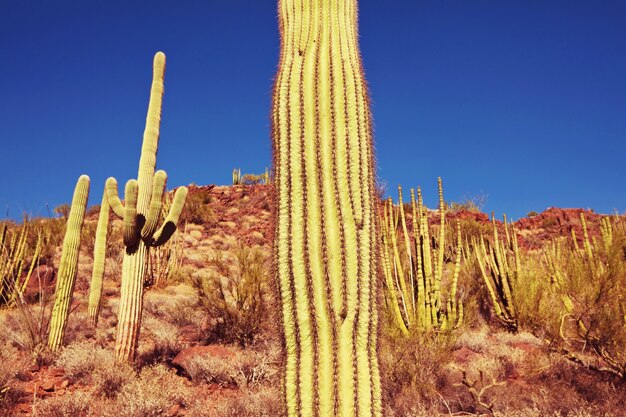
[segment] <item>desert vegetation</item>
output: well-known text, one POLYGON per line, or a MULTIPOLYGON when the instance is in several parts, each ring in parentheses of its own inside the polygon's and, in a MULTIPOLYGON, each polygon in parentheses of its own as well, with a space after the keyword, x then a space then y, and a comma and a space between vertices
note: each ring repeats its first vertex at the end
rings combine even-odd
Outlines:
POLYGON ((2 222, 0 232, 0 415, 71 416, 360 416, 610 416, 621 416, 626 405, 626 219, 620 215, 600 215, 587 210, 553 208, 513 222, 484 214, 475 200, 458 203, 445 201, 443 181, 439 177, 437 208, 425 206, 421 188, 411 189, 408 204, 399 186, 397 200, 381 198, 375 180, 369 100, 359 53, 354 1, 315 4, 317 8, 293 7, 288 0, 280 3, 281 55, 272 105, 274 167, 257 176, 234 169, 231 186, 189 186, 167 191, 167 173, 156 169, 166 57, 161 51, 154 56, 152 84, 137 178, 127 181, 122 201, 115 178, 108 178, 100 205, 87 208, 90 177, 80 176, 70 203, 55 208, 55 216, 2 222), (306 37, 312 40, 307 48, 298 44, 306 37))
MULTIPOLYGON (((551 209, 531 220, 499 221, 481 213, 458 210, 445 200, 433 211, 422 204, 417 196, 413 203, 378 201, 376 222, 386 223, 381 242, 378 304, 380 323, 378 351, 384 416, 457 415, 548 416, 617 416, 624 405, 624 316, 626 228, 622 216, 602 216, 587 211, 551 209), (423 257, 427 224, 434 280, 439 275, 439 299, 434 321, 415 319, 433 290, 425 292, 423 257), (514 312, 515 326, 497 314, 506 308, 514 312), (444 319, 456 309, 458 318, 447 326, 444 319), (440 276, 438 271, 439 250, 443 253, 440 276), (402 275, 407 283, 403 291, 399 281, 402 275), (505 275, 510 290, 502 288, 505 275), (441 245, 441 224, 445 228, 441 245)), ((141 336, 135 362, 116 361, 114 353, 124 247, 121 241, 107 252, 98 325, 94 327, 89 311, 98 207, 87 210, 82 231, 74 294, 66 325, 63 345, 55 352, 47 347, 55 285, 60 276, 62 241, 42 238, 68 220, 56 218, 36 218, 22 224, 6 223, 4 253, 9 254, 13 238, 23 242, 19 284, 2 309, 0 401, 4 415, 156 415, 275 416, 285 412, 281 392, 281 371, 285 358, 280 334, 280 310, 271 270, 271 199, 266 185, 190 187, 189 201, 206 201, 197 211, 206 211, 207 222, 181 222, 168 250, 173 263, 154 264, 156 279, 146 279, 141 336), (37 249, 37 241, 51 246, 37 249)), ((109 233, 122 238, 123 221, 109 215, 109 233)), ((6 274, 2 281, 7 284, 13 275, 6 274)))

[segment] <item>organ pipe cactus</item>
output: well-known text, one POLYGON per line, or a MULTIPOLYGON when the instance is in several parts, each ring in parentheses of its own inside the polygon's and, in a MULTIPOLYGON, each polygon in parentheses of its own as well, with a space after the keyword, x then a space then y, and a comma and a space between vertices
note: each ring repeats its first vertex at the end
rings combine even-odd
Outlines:
POLYGON ((28 221, 25 217, 23 224, 18 231, 9 232, 7 224, 5 223, 0 234, 0 305, 9 305, 13 304, 26 288, 35 266, 38 262, 43 245, 43 237, 40 231, 38 234, 37 241, 34 248, 30 248, 27 242, 30 226, 28 221), (23 275, 24 268, 30 256, 30 265, 26 274, 23 275))
POLYGON ((496 222, 493 218, 493 242, 487 246, 483 237, 473 242, 475 257, 478 263, 481 275, 485 284, 496 317, 509 331, 516 331, 518 327, 517 313, 515 307, 513 290, 519 269, 519 257, 516 230, 512 232, 510 250, 515 258, 514 268, 510 267, 507 247, 499 237, 496 222))
POLYGON ((272 124, 274 163, 274 183, 276 194, 274 261, 281 302, 286 358, 284 373, 285 401, 288 416, 381 416, 381 393, 377 351, 376 273, 378 264, 375 213, 375 195, 371 120, 368 95, 358 48, 356 10, 356 0, 321 1, 279 0, 279 22, 281 38, 280 59, 273 97, 272 124))
POLYGON ((155 173, 156 157, 159 137, 165 65, 165 56, 161 51, 154 56, 153 77, 137 180, 132 179, 127 182, 125 189, 125 203, 120 200, 117 189, 117 181, 112 177, 108 179, 105 186, 108 204, 115 215, 124 221, 123 239, 126 247, 123 262, 120 300, 115 351, 116 361, 135 361, 142 315, 144 282, 146 274, 149 248, 164 244, 174 233, 188 192, 186 187, 179 187, 176 192, 169 212, 159 228, 158 224, 162 207, 162 199, 167 177, 165 171, 160 170, 155 173))
POLYGON ((74 288, 76 277, 79 252, 81 241, 81 234, 89 191, 90 181, 88 176, 82 175, 77 182, 73 196, 70 212, 67 223, 62 252, 57 277, 53 309, 51 314, 48 346, 53 351, 58 350, 62 345, 74 288))
POLYGON ((397 211, 390 198, 385 206, 381 228, 383 270, 385 278, 387 303, 395 322, 402 333, 408 335, 415 330, 447 330, 459 326, 463 319, 463 307, 457 295, 459 274, 461 265, 462 245, 460 225, 457 221, 456 231, 457 235, 455 250, 456 254, 449 295, 444 309, 442 305, 441 283, 444 273, 445 229, 445 205, 443 199, 443 191, 441 179, 439 179, 439 236, 437 240, 431 240, 427 214, 424 209, 419 187, 417 201, 411 188, 412 234, 408 230, 402 195, 402 188, 398 187, 398 206, 397 211), (398 228, 403 237, 404 247, 398 243, 398 228))

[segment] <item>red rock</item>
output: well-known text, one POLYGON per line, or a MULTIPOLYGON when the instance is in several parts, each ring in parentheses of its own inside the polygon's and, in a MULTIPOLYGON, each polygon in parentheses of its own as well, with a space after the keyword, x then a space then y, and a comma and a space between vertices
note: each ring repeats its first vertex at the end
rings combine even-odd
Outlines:
POLYGON ((63 390, 69 386, 69 381, 68 379, 64 379, 60 381, 58 381, 55 385, 55 391, 63 390))
POLYGON ((60 377, 65 375, 65 370, 62 368, 50 368, 49 371, 49 375, 55 377, 60 377))
POLYGON ((50 392, 54 391, 55 387, 55 381, 53 380, 46 380, 40 386, 43 391, 50 392))
POLYGON ((181 406, 178 404, 174 404, 169 408, 167 412, 167 416, 173 417, 178 416, 181 409, 181 406))
POLYGON ((42 294, 53 294, 56 281, 56 271, 53 267, 46 265, 39 265, 33 272, 24 292, 24 297, 27 302, 32 302, 37 301, 42 294))
POLYGON ((26 414, 30 414, 32 411, 32 407, 30 403, 21 403, 16 406, 16 411, 18 411, 20 413, 26 414))

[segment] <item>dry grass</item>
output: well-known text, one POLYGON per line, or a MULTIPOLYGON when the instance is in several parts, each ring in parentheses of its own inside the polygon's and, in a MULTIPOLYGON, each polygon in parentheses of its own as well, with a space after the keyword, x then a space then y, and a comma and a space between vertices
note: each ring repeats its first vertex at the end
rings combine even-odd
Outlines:
POLYGON ((285 415, 283 408, 282 396, 277 389, 264 389, 257 391, 246 391, 242 392, 236 396, 224 398, 216 404, 210 414, 207 413, 207 405, 202 402, 197 402, 188 409, 186 415, 190 417, 203 417, 209 415, 215 417, 281 417, 285 415))
POLYGON ((187 364, 186 368, 195 383, 202 383, 217 384, 221 386, 235 386, 241 388, 254 388, 267 383, 277 382, 279 355, 277 350, 259 352, 252 350, 244 350, 233 347, 228 350, 233 354, 225 357, 211 356, 198 356, 191 358, 187 364))

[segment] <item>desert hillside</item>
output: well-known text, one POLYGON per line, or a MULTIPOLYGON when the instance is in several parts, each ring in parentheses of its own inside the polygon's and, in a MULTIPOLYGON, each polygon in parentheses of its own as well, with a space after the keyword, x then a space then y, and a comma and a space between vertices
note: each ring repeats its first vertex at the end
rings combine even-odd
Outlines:
MULTIPOLYGON (((621 416, 626 405, 626 308, 626 223, 622 217, 600 215, 587 210, 554 208, 511 223, 492 219, 486 214, 453 204, 429 208, 380 201, 380 266, 378 285, 379 337, 378 346, 385 416, 486 415, 530 417, 539 416, 621 416), (430 276, 425 265, 433 260, 430 276)), ((20 279, 32 272, 20 295, 2 303, 0 318, 0 416, 282 416, 281 372, 284 350, 281 333, 281 314, 272 273, 272 197, 266 185, 192 186, 176 232, 168 243, 151 252, 136 363, 131 365, 114 361, 122 256, 122 220, 110 217, 101 305, 96 327, 88 312, 99 207, 89 209, 83 227, 77 277, 62 348, 53 353, 46 347, 50 313, 57 279, 65 221, 64 216, 28 220, 20 279), (30 266, 38 237, 43 243, 37 261, 30 266)), ((6 222, 3 250, 8 251, 24 226, 6 222)), ((8 277, 2 275, 6 295, 8 277)))

